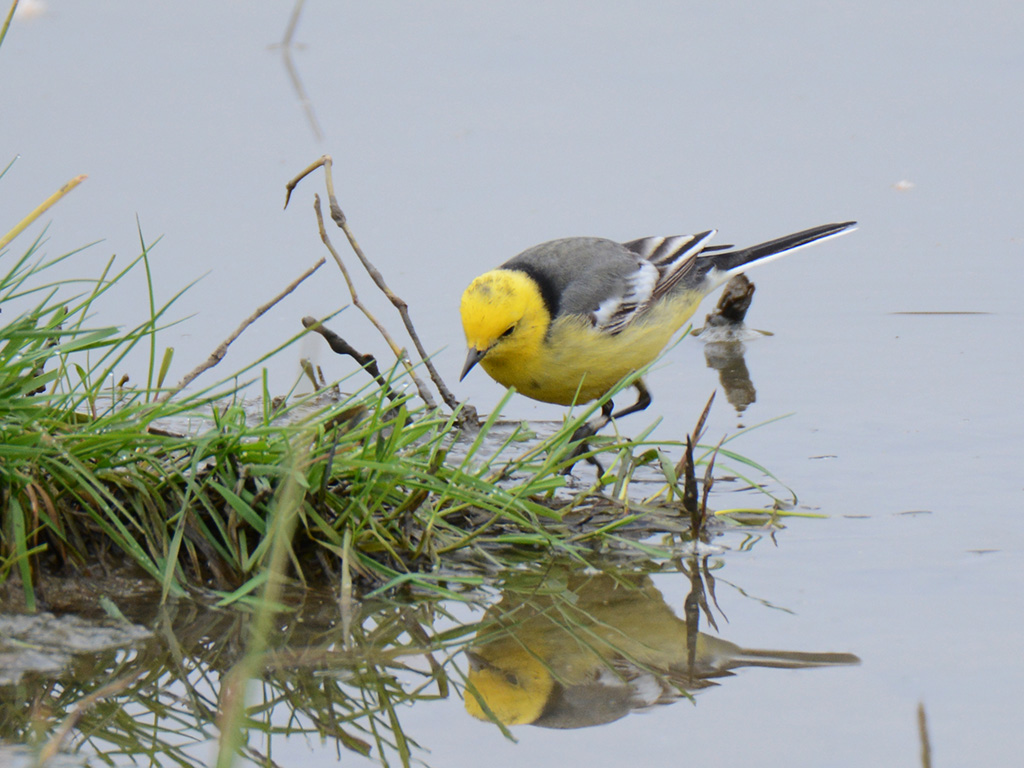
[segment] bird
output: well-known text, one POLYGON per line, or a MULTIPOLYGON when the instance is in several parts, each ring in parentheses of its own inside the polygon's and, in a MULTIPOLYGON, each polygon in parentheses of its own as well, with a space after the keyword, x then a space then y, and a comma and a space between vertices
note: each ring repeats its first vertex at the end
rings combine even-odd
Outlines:
POLYGON ((693 627, 676 615, 648 575, 622 572, 584 572, 556 567, 540 581, 527 582, 534 574, 519 574, 521 587, 506 587, 500 602, 489 610, 473 644, 465 650, 468 666, 464 705, 468 713, 479 720, 496 720, 502 724, 567 729, 610 723, 631 713, 670 703, 715 685, 741 667, 796 669, 859 664, 859 657, 849 653, 748 649, 693 627))
MULTIPOLYGON (((460 381, 478 364, 497 382, 537 401, 567 406, 602 398, 621 380, 652 362, 693 314, 703 298, 733 276, 794 251, 849 232, 857 226, 854 220, 818 226, 745 248, 709 244, 718 231, 710 230, 691 235, 641 238, 623 243, 596 237, 568 237, 536 245, 473 280, 462 294, 460 312, 468 350, 460 381)), ((601 416, 595 423, 582 425, 572 440, 590 437, 610 421, 646 409, 653 399, 642 378, 633 381, 637 402, 616 412, 610 398, 602 406, 601 416)))

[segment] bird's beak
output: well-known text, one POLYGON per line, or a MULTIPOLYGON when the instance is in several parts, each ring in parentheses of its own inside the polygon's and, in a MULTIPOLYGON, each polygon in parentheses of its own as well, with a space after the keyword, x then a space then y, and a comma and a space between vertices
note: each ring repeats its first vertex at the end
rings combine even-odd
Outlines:
POLYGON ((459 381, 462 381, 469 372, 487 353, 487 349, 481 350, 474 347, 470 347, 463 370, 460 377, 459 381))

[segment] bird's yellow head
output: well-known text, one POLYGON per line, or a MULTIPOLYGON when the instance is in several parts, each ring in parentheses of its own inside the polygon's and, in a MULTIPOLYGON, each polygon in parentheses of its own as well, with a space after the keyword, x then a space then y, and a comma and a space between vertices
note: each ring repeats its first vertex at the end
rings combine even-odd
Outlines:
POLYGON ((469 352, 460 380, 480 361, 489 374, 503 384, 508 384, 500 372, 517 360, 530 359, 543 341, 551 320, 537 283, 525 273, 515 270, 497 269, 477 277, 465 291, 462 297, 460 311, 469 352))
POLYGON ((470 662, 468 677, 471 688, 467 688, 464 701, 467 712, 478 719, 491 720, 481 704, 481 698, 494 717, 504 725, 515 725, 532 723, 542 715, 554 688, 554 679, 543 663, 522 646, 506 647, 502 653, 496 653, 486 647, 466 652, 470 662))

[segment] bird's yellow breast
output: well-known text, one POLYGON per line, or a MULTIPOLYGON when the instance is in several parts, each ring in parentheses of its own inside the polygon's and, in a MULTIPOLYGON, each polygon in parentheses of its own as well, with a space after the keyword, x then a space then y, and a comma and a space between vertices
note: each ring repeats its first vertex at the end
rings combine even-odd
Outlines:
POLYGON ((518 391, 531 398, 561 405, 588 402, 602 396, 625 376, 653 361, 674 335, 692 315, 702 296, 696 293, 682 293, 665 298, 615 336, 596 329, 585 316, 572 315, 556 318, 545 335, 536 334, 528 343, 504 349, 499 345, 484 357, 481 364, 489 375, 504 386, 515 386, 518 391))

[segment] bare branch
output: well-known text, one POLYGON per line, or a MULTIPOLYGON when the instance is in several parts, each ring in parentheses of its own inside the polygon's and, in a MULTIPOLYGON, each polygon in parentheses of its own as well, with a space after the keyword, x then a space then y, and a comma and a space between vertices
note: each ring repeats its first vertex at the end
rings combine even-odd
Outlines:
MULTIPOLYGON (((370 262, 356 240, 338 203, 333 185, 332 158, 328 155, 324 155, 305 169, 286 185, 286 208, 293 190, 302 179, 318 168, 323 168, 328 195, 331 216, 336 225, 343 230, 352 249, 371 278, 398 311, 409 335, 435 386, 446 404, 454 410, 459 406, 459 402, 447 387, 424 348, 412 322, 407 303, 390 289, 379 270, 370 262)), ((397 346, 383 328, 358 301, 350 276, 326 235, 317 197, 317 213, 322 239, 328 247, 341 269, 355 304, 363 311, 383 336, 412 375, 406 356, 398 351, 397 346)), ((463 405, 460 422, 478 424, 477 412, 471 406, 463 405)), ((433 407, 433 399, 413 375, 414 381, 424 401, 429 407, 433 407)))
POLYGON ((229 346, 254 322, 293 291, 305 280, 321 267, 326 261, 322 257, 317 263, 303 273, 276 296, 268 302, 258 308, 236 328, 234 332, 218 346, 206 361, 194 369, 181 380, 178 385, 163 395, 160 399, 165 401, 183 389, 200 375, 220 362, 226 354, 229 346))
POLYGON ((303 317, 302 322, 305 327, 321 335, 335 353, 350 356, 372 376, 378 385, 384 390, 387 397, 394 402, 398 396, 390 387, 380 372, 376 359, 373 355, 360 353, 341 337, 331 330, 321 325, 320 321, 312 317, 303 317))
POLYGON ((429 408, 436 408, 436 404, 430 392, 415 373, 412 363, 405 351, 397 344, 383 325, 360 300, 354 284, 340 256, 334 247, 325 229, 319 195, 314 195, 314 206, 321 239, 331 254, 342 273, 351 296, 352 302, 370 321, 385 340, 414 383, 420 396, 429 408))

